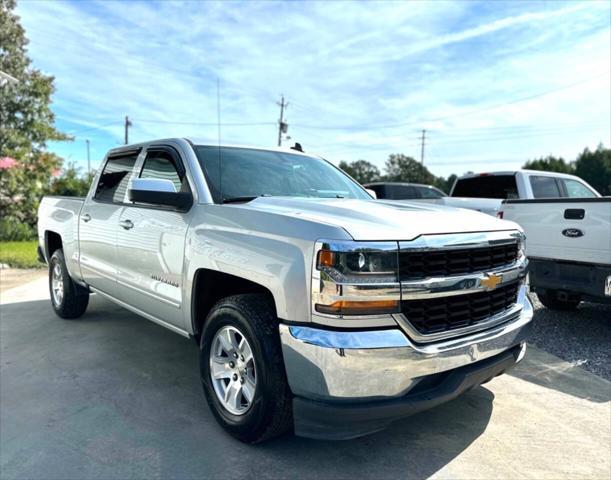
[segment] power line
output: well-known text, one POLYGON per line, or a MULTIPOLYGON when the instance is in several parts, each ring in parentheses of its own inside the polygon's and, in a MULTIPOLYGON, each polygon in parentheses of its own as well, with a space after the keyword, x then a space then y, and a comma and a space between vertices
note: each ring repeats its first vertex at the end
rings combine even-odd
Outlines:
MULTIPOLYGON (((142 119, 136 118, 135 120, 141 123, 171 124, 178 125, 208 126, 217 126, 219 122, 200 122, 182 121, 164 120, 160 120, 142 119)), ((276 125, 276 122, 238 122, 236 123, 229 122, 225 123, 221 123, 221 126, 267 126, 276 125)))
MULTIPOLYGON (((110 126, 121 124, 124 122, 122 121, 114 121, 109 123, 90 127, 85 129, 69 132, 67 133, 72 136, 76 136, 80 134, 95 130, 99 130, 110 126)), ((62 118, 60 117, 56 117, 60 119, 62 118)))

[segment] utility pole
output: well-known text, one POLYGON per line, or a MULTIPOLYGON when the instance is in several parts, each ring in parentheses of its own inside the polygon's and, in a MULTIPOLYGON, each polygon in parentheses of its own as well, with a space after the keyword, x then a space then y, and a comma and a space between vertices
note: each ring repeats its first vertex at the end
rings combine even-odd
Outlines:
POLYGON ((288 128, 288 124, 284 122, 284 111, 288 106, 288 102, 285 102, 283 94, 281 97, 281 101, 276 104, 280 106, 280 114, 278 134, 278 145, 280 148, 282 141, 282 134, 287 132, 288 128))
POLYGON ((421 135, 421 152, 420 156, 421 164, 422 170, 421 168, 422 174, 422 180, 424 184, 424 153, 425 149, 426 131, 427 130, 423 129, 421 135))
POLYGON ((129 142, 129 127, 133 126, 127 115, 125 117, 124 130, 125 128, 125 144, 127 145, 129 142))
POLYGON ((90 140, 88 139, 86 139, 87 157, 87 165, 88 167, 87 172, 88 174, 91 173, 90 156, 90 140))

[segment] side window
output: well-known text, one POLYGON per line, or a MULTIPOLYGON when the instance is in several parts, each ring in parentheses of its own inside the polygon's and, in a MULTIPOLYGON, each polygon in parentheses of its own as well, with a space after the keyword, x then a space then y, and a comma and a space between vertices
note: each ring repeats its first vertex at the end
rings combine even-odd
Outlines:
POLYGON ((402 185, 391 185, 390 187, 391 193, 390 198, 397 200, 413 199, 420 198, 420 196, 414 187, 402 185))
POLYGON ((125 202, 126 193, 131 174, 137 158, 137 154, 120 157, 113 157, 109 158, 100 176, 96 191, 94 198, 100 201, 108 202, 121 203, 125 202))
POLYGON ((595 195, 592 191, 579 181, 570 179, 560 179, 560 181, 564 183, 568 197, 573 198, 582 198, 595 197, 595 195))
POLYGON ((554 177, 542 176, 530 176, 530 181, 533 192, 534 198, 557 198, 561 197, 561 193, 554 177))
POLYGON ((188 188, 187 182, 185 178, 184 170, 170 153, 163 151, 154 151, 147 153, 144 164, 139 177, 144 178, 170 180, 174 185, 177 192, 184 191, 184 188, 188 188))

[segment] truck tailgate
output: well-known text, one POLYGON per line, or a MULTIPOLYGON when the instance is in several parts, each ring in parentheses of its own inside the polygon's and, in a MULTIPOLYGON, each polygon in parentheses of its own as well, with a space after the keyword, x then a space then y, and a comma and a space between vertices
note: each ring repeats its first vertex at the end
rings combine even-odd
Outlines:
POLYGON ((527 255, 534 258, 542 258, 599 264, 611 264, 611 197, 599 197, 601 198, 564 199, 505 200, 502 207, 503 218, 517 223, 525 230, 527 255))

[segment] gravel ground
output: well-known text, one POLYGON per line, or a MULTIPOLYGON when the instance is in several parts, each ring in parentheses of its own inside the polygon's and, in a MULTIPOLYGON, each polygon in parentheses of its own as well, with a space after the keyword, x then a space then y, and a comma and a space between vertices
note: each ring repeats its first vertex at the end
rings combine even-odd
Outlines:
POLYGON ((611 305, 604 305, 582 302, 576 311, 555 311, 545 308, 538 300, 536 294, 532 293, 530 295, 535 310, 533 331, 529 342, 564 360, 570 362, 606 379, 611 381, 611 305))

